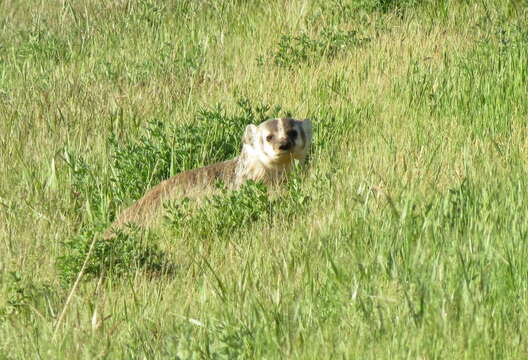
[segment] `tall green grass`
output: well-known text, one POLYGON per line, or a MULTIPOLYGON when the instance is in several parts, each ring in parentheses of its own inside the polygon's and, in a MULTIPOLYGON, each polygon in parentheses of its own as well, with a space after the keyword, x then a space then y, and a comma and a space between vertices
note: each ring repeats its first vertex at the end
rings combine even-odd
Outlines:
POLYGON ((0 359, 37 358, 391 358, 522 358, 527 357, 528 201, 526 197, 528 146, 526 138, 528 53, 527 11, 522 1, 293 1, 287 2, 201 1, 47 2, 26 0, 0 2, 0 297, 0 359), (152 230, 133 229, 110 242, 98 240, 61 324, 56 323, 93 240, 115 218, 116 214, 158 182, 179 172, 237 156, 244 127, 273 116, 311 117, 314 124, 313 148, 306 168, 295 171, 287 185, 275 190, 250 182, 237 192, 222 190, 200 201, 180 200, 167 204, 166 216, 152 230))

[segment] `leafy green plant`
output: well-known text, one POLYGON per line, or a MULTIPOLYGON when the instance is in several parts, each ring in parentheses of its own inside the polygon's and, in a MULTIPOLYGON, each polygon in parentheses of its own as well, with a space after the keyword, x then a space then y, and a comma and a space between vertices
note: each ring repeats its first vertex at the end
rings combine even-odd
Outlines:
POLYGON ((355 3, 357 7, 370 12, 375 11, 387 12, 391 10, 398 9, 403 9, 412 7, 418 5, 420 2, 420 0, 363 0, 355 3))
POLYGON ((233 191, 221 188, 220 193, 205 199, 203 204, 198 205, 188 199, 172 202, 167 206, 168 212, 167 218, 176 232, 180 234, 191 231, 193 235, 200 237, 208 236, 212 233, 218 236, 226 236, 239 229, 247 227, 255 222, 260 221, 269 223, 273 217, 289 218, 300 214, 307 209, 310 198, 303 190, 298 178, 292 178, 281 194, 274 197, 269 197, 267 188, 264 184, 251 181, 247 181, 239 190, 233 191))
MULTIPOLYGON (((108 140, 112 154, 112 158, 111 169, 112 173, 111 180, 114 198, 121 202, 123 199, 132 198, 139 198, 143 193, 149 184, 156 183, 165 178, 169 177, 172 163, 173 149, 172 142, 177 140, 171 138, 171 132, 162 121, 152 121, 148 125, 143 133, 138 140, 122 144, 118 141, 116 136, 112 134, 108 140)), ((182 131, 180 136, 191 140, 194 134, 192 131, 182 131)), ((180 149, 184 151, 187 149, 180 149)))
POLYGON ((240 191, 231 191, 222 189, 220 194, 205 199, 205 203, 197 207, 188 198, 168 205, 168 218, 176 232, 180 233, 190 229, 199 236, 204 236, 212 232, 220 236, 228 234, 240 227, 246 226, 269 215, 270 202, 267 195, 266 187, 260 183, 248 182, 241 187, 240 191))
MULTIPOLYGON (((84 273, 87 279, 97 277, 104 273, 116 276, 124 276, 138 270, 159 274, 170 269, 171 265, 162 251, 149 239, 141 236, 130 227, 126 232, 121 232, 114 238, 110 240, 96 240, 92 253, 88 260, 84 273)), ((75 279, 80 271, 89 251, 94 236, 104 228, 95 226, 68 240, 63 243, 63 255, 57 259, 57 267, 63 284, 68 284, 75 279)))
POLYGON ((318 9, 327 16, 330 15, 332 20, 336 22, 342 21, 352 17, 359 12, 371 13, 375 11, 383 12, 384 13, 394 9, 403 9, 409 7, 409 8, 418 4, 421 0, 334 0, 326 1, 322 0, 318 9))
MULTIPOLYGON (((273 64, 285 67, 290 67, 316 59, 323 57, 330 59, 335 57, 342 53, 365 43, 369 39, 360 37, 356 31, 347 31, 335 29, 323 29, 314 39, 305 34, 297 36, 283 35, 280 39, 276 50, 272 57, 273 64)), ((258 62, 263 63, 262 58, 258 62)))
POLYGON ((102 218, 106 211, 106 200, 107 193, 101 178, 98 175, 100 172, 96 166, 89 164, 87 160, 81 155, 66 149, 63 153, 62 157, 68 167, 69 181, 71 185, 69 193, 74 208, 78 214, 87 213, 89 219, 102 218))
POLYGON ((21 45, 17 50, 18 55, 24 58, 41 59, 47 59, 57 63, 62 63, 69 62, 72 57, 72 53, 66 41, 57 35, 47 30, 36 28, 31 30, 22 32, 21 35, 22 38, 21 45))
POLYGON ((5 319, 11 316, 18 316, 20 315, 29 316, 34 312, 42 316, 51 317, 54 313, 54 306, 58 303, 59 295, 52 285, 42 282, 36 282, 19 271, 11 271, 6 274, 7 278, 3 279, 7 285, 6 301, 4 305, 0 307, 0 320, 5 319))
POLYGON ((312 29, 322 29, 332 27, 346 26, 352 24, 359 28, 373 24, 371 20, 373 15, 378 18, 374 25, 379 32, 384 32, 389 30, 388 24, 391 22, 386 20, 390 17, 396 15, 402 18, 407 11, 417 7, 421 4, 426 3, 426 1, 416 0, 321 0, 316 2, 312 12, 305 18, 305 26, 312 29))

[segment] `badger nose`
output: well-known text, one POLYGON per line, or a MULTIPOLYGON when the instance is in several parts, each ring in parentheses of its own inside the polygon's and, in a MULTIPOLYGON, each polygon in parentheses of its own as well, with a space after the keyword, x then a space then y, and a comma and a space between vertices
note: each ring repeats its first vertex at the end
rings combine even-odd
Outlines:
POLYGON ((285 151, 283 150, 288 150, 292 147, 291 146, 290 142, 287 142, 283 143, 279 145, 279 149, 285 151))

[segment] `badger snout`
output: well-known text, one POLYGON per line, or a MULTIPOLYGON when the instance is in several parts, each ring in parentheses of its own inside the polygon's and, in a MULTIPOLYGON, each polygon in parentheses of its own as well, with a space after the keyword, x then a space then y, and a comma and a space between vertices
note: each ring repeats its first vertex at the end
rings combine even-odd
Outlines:
POLYGON ((290 141, 286 140, 280 143, 278 148, 283 151, 290 150, 292 147, 292 143, 290 141))

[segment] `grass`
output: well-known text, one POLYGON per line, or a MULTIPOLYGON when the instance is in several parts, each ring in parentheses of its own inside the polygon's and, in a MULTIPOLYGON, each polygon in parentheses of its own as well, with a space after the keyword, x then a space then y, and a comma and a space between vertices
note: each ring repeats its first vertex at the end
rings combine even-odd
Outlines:
POLYGON ((523 1, 346 1, 117 1, 53 2, 0 0, 0 359, 37 358, 283 358, 442 359, 523 358, 527 357, 528 283, 527 159, 528 12, 523 1), (270 194, 259 184, 247 184, 240 192, 221 192, 198 204, 182 200, 169 205, 168 218, 150 232, 134 231, 111 243, 99 242, 55 336, 55 325, 92 240, 126 206, 159 181, 177 172, 236 156, 245 124, 284 114, 314 120, 314 144, 307 169, 293 175, 290 184, 270 194))

